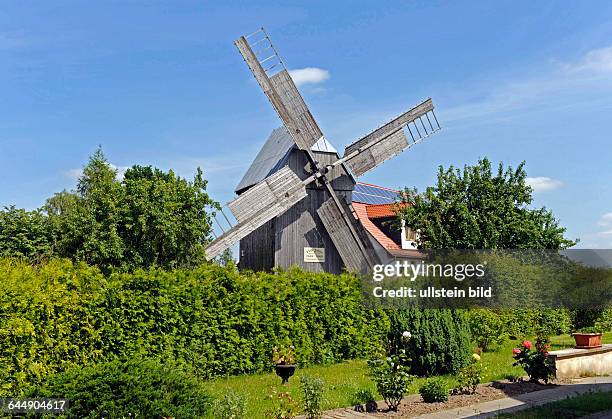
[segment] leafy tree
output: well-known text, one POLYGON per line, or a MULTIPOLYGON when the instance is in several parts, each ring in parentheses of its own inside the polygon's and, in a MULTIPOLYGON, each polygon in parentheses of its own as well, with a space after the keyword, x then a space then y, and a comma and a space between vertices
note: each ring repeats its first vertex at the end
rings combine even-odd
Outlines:
POLYGON ((206 193, 207 181, 203 179, 203 172, 198 168, 192 183, 177 176, 171 171, 167 173, 151 167, 134 166, 126 171, 123 182, 122 205, 118 212, 119 222, 119 234, 125 246, 125 261, 129 267, 152 266, 162 266, 167 268, 179 266, 191 266, 204 261, 203 247, 209 239, 212 231, 211 224, 212 220, 206 209, 219 207, 206 193))
MULTIPOLYGON (((210 198, 206 192, 207 183, 200 168, 192 181, 178 177, 171 171, 167 172, 151 167, 134 166, 126 171, 123 179, 118 179, 117 172, 108 162, 101 150, 97 150, 90 158, 74 191, 62 191, 48 199, 42 210, 29 215, 31 224, 36 220, 48 229, 48 248, 56 255, 98 266, 105 271, 115 268, 126 270, 156 266, 167 268, 194 266, 204 261, 204 247, 211 235, 211 216, 208 211, 218 208, 218 204, 210 198)), ((32 244, 20 246, 33 250, 17 252, 15 244, 4 238, 0 231, 0 252, 7 248, 5 254, 23 254, 28 256, 43 251, 32 244)), ((26 216, 13 209, 11 225, 16 225, 17 221, 26 216)), ((37 236, 36 224, 28 231, 26 222, 26 236, 37 236)), ((13 230, 1 229, 9 234, 13 230)))
POLYGON ((427 188, 423 194, 418 194, 416 189, 406 189, 403 198, 405 205, 400 208, 399 215, 411 228, 420 233, 420 248, 445 249, 560 249, 572 246, 577 242, 564 238, 565 228, 559 226, 558 221, 547 208, 532 209, 528 207, 532 201, 532 189, 526 182, 526 174, 523 161, 515 171, 510 167, 505 169, 500 162, 496 175, 492 170, 491 162, 485 157, 473 166, 465 166, 462 171, 452 166, 447 169, 440 166, 436 186, 427 188))
POLYGON ((51 236, 49 226, 45 217, 39 210, 33 211, 28 211, 10 206, 0 210, 0 256, 13 256, 31 258, 48 254, 51 250, 51 236))
POLYGON ((117 172, 108 163, 102 151, 98 149, 90 158, 88 163, 83 170, 83 175, 79 178, 76 191, 72 192, 63 191, 50 198, 44 208, 49 217, 55 241, 55 253, 61 257, 65 257, 99 266, 104 269, 124 265, 125 244, 119 234, 119 209, 123 203, 122 201, 123 190, 120 183, 117 179, 117 172))

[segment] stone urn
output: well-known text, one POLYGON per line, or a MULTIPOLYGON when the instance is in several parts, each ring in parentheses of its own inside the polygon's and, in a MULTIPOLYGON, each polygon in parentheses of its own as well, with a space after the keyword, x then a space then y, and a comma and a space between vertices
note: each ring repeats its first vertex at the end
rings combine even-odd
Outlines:
POLYGON ((282 383, 283 385, 287 384, 290 377, 293 376, 295 371, 297 367, 297 365, 293 364, 275 364, 275 371, 278 376, 282 379, 282 383))

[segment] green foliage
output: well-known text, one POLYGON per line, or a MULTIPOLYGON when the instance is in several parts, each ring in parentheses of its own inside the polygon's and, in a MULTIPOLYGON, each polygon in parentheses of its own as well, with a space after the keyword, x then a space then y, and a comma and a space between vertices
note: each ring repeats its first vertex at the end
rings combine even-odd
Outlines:
POLYGON ((302 396, 303 411, 308 419, 316 419, 321 417, 322 413, 322 408, 324 385, 324 381, 320 378, 305 375, 301 377, 300 381, 302 396))
POLYGON ((388 314, 391 322, 388 338, 395 350, 404 349, 412 360, 411 365, 411 373, 422 376, 445 374, 454 374, 467 364, 472 351, 468 325, 462 312, 454 310, 442 309, 406 309, 404 310, 389 310, 388 314), (405 330, 411 332, 412 336, 407 342, 402 338, 402 334, 405 330))
POLYGON ((575 242, 564 238, 565 228, 560 227, 552 213, 544 208, 534 209, 528 208, 532 201, 532 189, 526 183, 526 174, 523 163, 515 170, 509 167, 505 170, 501 162, 495 175, 489 160, 485 158, 473 166, 465 166, 462 172, 452 166, 447 169, 439 168, 436 186, 430 187, 422 194, 417 194, 416 190, 406 189, 403 200, 408 204, 400 209, 400 216, 412 229, 420 231, 420 247, 431 249, 551 249, 571 247, 575 242))
MULTIPOLYGON (((206 192, 207 182, 203 178, 202 171, 198 169, 192 182, 181 178, 171 171, 166 172, 150 167, 133 166, 126 171, 123 179, 118 179, 117 170, 109 164, 101 150, 97 150, 90 158, 74 192, 63 191, 52 196, 40 210, 30 212, 12 207, 0 211, 0 256, 17 256, 35 260, 47 256, 64 257, 98 266, 106 273, 116 269, 131 270, 155 266, 170 268, 196 266, 204 261, 203 249, 211 235, 211 216, 208 211, 218 208, 218 204, 209 198, 206 192)), ((226 254, 223 262, 228 263, 232 254, 226 254)))
POLYGON ((608 308, 603 310, 600 316, 596 319, 594 327, 595 327, 601 331, 612 331, 612 308, 608 308))
POLYGON ((199 168, 192 182, 178 177, 171 171, 166 173, 151 167, 133 166, 125 172, 123 180, 117 179, 117 172, 107 161, 99 149, 89 160, 74 192, 62 192, 50 198, 44 208, 48 215, 55 240, 55 254, 101 267, 105 272, 114 267, 129 271, 139 267, 159 266, 166 268, 193 266, 203 262, 203 248, 211 233, 211 216, 206 212, 219 206, 206 195, 206 183, 199 168))
POLYGON ((428 379, 419 389, 419 392, 424 402, 429 403, 440 402, 444 402, 448 401, 449 395, 449 388, 445 380, 438 377, 428 379))
POLYGON ((503 319, 496 311, 485 309, 468 310, 466 315, 469 326, 472 339, 476 344, 480 348, 484 351, 494 349, 505 341, 506 337, 504 331, 504 324, 503 319))
POLYGON ((582 330, 586 328, 592 328, 604 314, 604 309, 576 309, 571 312, 572 331, 582 330))
POLYGON ((542 380, 546 383, 555 376, 555 369, 554 365, 548 357, 548 351, 549 345, 546 338, 546 341, 537 341, 535 350, 532 350, 532 343, 527 340, 523 341, 520 348, 513 349, 513 356, 516 361, 512 364, 515 366, 521 366, 528 375, 531 382, 538 382, 542 380))
POLYGON ((477 354, 473 354, 470 364, 462 368, 457 376, 458 385, 457 389, 459 393, 470 394, 474 394, 478 386, 482 381, 484 373, 486 369, 480 360, 480 356, 477 354))
POLYGON ((221 398, 214 401, 213 406, 213 414, 216 419, 242 419, 246 417, 246 397, 239 393, 231 391, 224 394, 221 398))
POLYGON ((240 274, 234 269, 208 264, 194 270, 168 272, 156 269, 103 276, 96 268, 55 260, 35 268, 19 261, 7 259, 0 262, 0 396, 17 395, 29 383, 39 383, 49 374, 76 365, 86 365, 126 357, 156 357, 184 362, 199 376, 205 378, 267 371, 271 369, 272 348, 288 341, 295 343, 297 362, 303 366, 363 357, 372 343, 381 341, 390 326, 384 312, 367 309, 361 304, 359 279, 351 275, 312 274, 296 270, 285 272, 240 274))
POLYGON ((374 393, 368 388, 363 388, 356 391, 353 395, 351 401, 351 405, 361 405, 369 403, 375 402, 376 400, 374 393))
POLYGON ((161 363, 157 360, 132 360, 125 362, 116 360, 111 362, 90 366, 75 368, 49 377, 45 384, 29 391, 26 396, 41 398, 67 398, 70 402, 66 417, 72 418, 129 417, 158 418, 162 417, 201 418, 205 416, 209 408, 210 398, 199 381, 175 364, 161 363))
POLYGON ((539 309, 524 309, 502 310, 498 312, 503 321, 503 330, 510 336, 515 338, 533 335, 548 336, 552 336, 567 333, 570 331, 571 322, 570 311, 566 309, 559 309, 541 308, 539 309))
POLYGON ((368 361, 369 374, 376 385, 378 391, 384 399, 390 410, 396 411, 412 379, 409 373, 410 369, 410 358, 407 357, 404 350, 400 350, 397 354, 382 353, 368 361))
POLYGON ((272 408, 266 412, 266 417, 274 419, 291 419, 295 417, 299 411, 298 404, 289 392, 279 392, 274 388, 269 396, 272 402, 272 408))
POLYGON ((0 210, 0 257, 10 256, 21 257, 32 259, 48 255, 51 250, 52 238, 46 218, 41 211, 27 211, 10 206, 0 210))

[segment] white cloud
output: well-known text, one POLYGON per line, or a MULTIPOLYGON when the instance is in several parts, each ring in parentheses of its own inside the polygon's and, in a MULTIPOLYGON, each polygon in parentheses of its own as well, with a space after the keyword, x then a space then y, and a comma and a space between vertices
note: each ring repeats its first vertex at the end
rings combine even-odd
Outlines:
POLYGON ((612 72, 612 46, 603 48, 591 50, 577 63, 565 65, 565 69, 571 71, 583 71, 585 70, 601 72, 612 72))
MULTIPOLYGON (((612 212, 610 212, 602 215, 599 221, 599 225, 604 226, 612 226, 612 212)), ((611 234, 612 234, 612 230, 608 233, 611 234)))
POLYGON ((305 67, 307 68, 291 70, 289 72, 294 82, 298 87, 307 84, 316 84, 321 83, 329 79, 330 75, 329 71, 322 69, 314 67, 305 67))
POLYGON ((526 177, 526 183, 533 188, 534 193, 544 192, 554 190, 562 186, 563 184, 561 181, 547 177, 526 177))

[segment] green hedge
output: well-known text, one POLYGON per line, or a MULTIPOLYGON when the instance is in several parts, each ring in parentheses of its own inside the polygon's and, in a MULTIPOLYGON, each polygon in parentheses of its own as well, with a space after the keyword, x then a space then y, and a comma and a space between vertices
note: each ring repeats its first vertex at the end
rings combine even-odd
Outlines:
POLYGON ((65 415, 65 419, 102 418, 166 418, 197 419, 205 417, 211 405, 211 400, 202 383, 175 363, 160 363, 156 360, 145 360, 133 359, 126 362, 118 360, 84 367, 78 367, 62 372, 50 375, 44 384, 27 392, 26 396, 30 398, 64 398, 69 400, 69 406, 65 415))
POLYGON ((49 374, 76 366, 86 366, 119 358, 154 357, 162 360, 174 360, 185 365, 201 378, 259 372, 271 369, 271 351, 273 346, 288 342, 295 344, 298 361, 301 365, 332 362, 364 356, 372 343, 380 341, 389 329, 389 320, 383 312, 369 310, 362 306, 358 279, 351 275, 313 274, 295 270, 285 272, 240 274, 231 268, 208 265, 192 271, 140 271, 133 274, 115 274, 105 277, 94 267, 57 260, 34 268, 21 261, 6 259, 0 262, 0 396, 15 395, 28 385, 42 382, 49 374))
POLYGON ((412 373, 423 376, 456 373, 467 364, 472 350, 472 346, 470 341, 469 326, 462 311, 445 309, 408 309, 389 312, 391 324, 389 335, 389 341, 396 350, 406 349, 408 356, 412 359, 411 368, 412 373), (404 331, 410 332, 412 337, 407 341, 401 338, 404 331))

